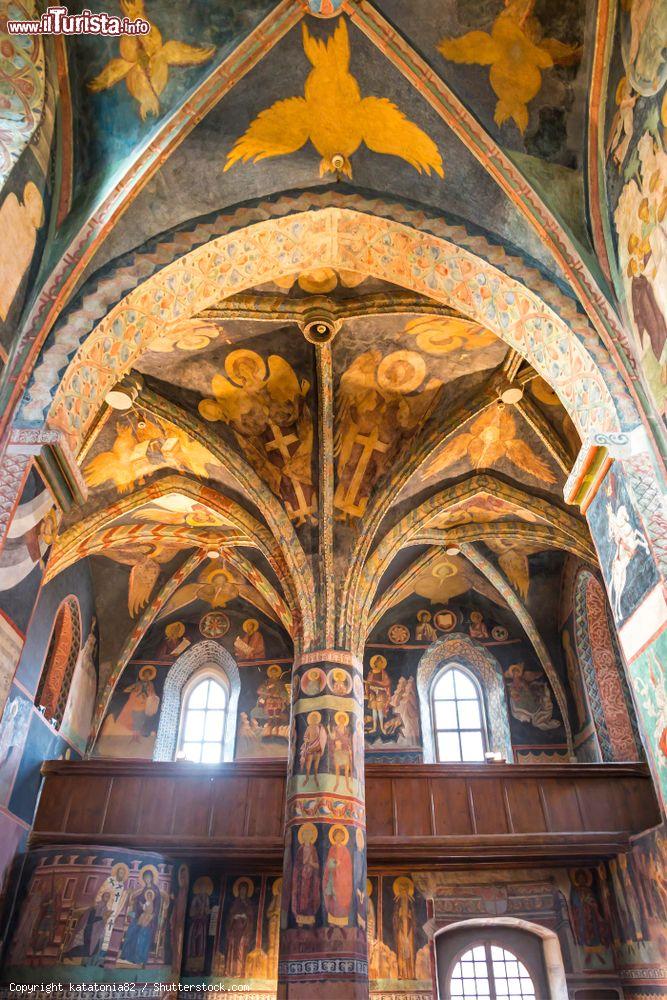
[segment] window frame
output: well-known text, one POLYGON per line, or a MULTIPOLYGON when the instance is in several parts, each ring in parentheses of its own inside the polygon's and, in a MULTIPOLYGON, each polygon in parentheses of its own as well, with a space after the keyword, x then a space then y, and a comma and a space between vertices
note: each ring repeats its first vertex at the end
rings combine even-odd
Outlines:
MULTIPOLYGON (((431 683, 429 702, 433 740, 435 762, 439 764, 483 764, 490 745, 486 708, 483 689, 478 679, 472 671, 458 661, 454 661, 443 665, 436 673, 431 683), (438 729, 435 707, 436 701, 452 700, 435 697, 436 689, 446 673, 456 671, 463 674, 474 686, 477 696, 477 701, 480 717, 480 727, 475 729, 438 729), (481 732, 482 742, 482 758, 476 761, 452 760, 441 760, 440 756, 438 736, 439 732, 457 733, 462 758, 461 732, 481 732)), ((454 704, 457 705, 459 700, 455 691, 454 704)))
MULTIPOLYGON (((175 753, 175 759, 188 759, 179 757, 183 752, 185 742, 195 742, 185 740, 186 721, 189 708, 189 702, 195 690, 206 681, 213 681, 223 688, 225 695, 224 721, 222 734, 219 742, 220 750, 220 760, 215 764, 224 762, 226 742, 230 715, 231 696, 232 694, 230 681, 225 671, 217 665, 205 665, 190 676, 182 688, 178 732, 175 753)), ((207 765, 206 761, 187 761, 193 763, 207 765)), ((203 746, 206 741, 202 738, 199 742, 203 746)))
MULTIPOLYGON (((457 950, 451 959, 446 973, 445 992, 445 1000, 459 1000, 459 997, 452 994, 451 988, 454 971, 464 956, 478 947, 484 948, 489 986, 489 1000, 506 1000, 507 995, 498 994, 496 990, 495 972, 493 966, 492 948, 496 947, 502 950, 505 955, 511 956, 511 960, 515 961, 525 968, 531 981, 532 991, 536 1000, 538 999, 539 978, 524 957, 517 954, 500 940, 478 938, 470 940, 457 950)), ((461 996, 460 1000, 466 1000, 465 996, 461 996)))

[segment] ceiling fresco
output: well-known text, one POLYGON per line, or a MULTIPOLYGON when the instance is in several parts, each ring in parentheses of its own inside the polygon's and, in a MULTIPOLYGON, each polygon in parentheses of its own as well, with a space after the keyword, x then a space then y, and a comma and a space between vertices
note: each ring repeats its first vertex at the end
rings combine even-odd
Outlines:
POLYGON ((60 304, 76 290, 71 310, 52 334, 27 400, 29 423, 61 382, 49 419, 73 445, 86 492, 63 516, 46 571, 47 580, 88 559, 98 600, 104 681, 98 696, 98 722, 148 631, 233 608, 283 629, 298 653, 320 642, 360 651, 382 617, 411 599, 439 607, 475 599, 515 622, 546 672, 543 637, 553 626, 544 608, 544 587, 558 587, 565 552, 591 563, 596 560, 583 518, 562 500, 581 442, 571 416, 607 403, 591 358, 601 343, 600 296, 587 269, 588 235, 555 221, 581 212, 585 100, 592 60, 590 14, 582 0, 555 5, 539 0, 415 2, 416 18, 394 0, 315 19, 297 2, 208 5, 176 10, 159 0, 120 0, 152 25, 140 40, 78 39, 68 50, 73 138, 61 167, 72 176, 49 253, 58 262, 44 291, 60 304), (104 368, 116 370, 129 394, 126 409, 113 410, 95 387, 104 368), (558 395, 543 378, 566 352, 572 369, 558 395), (422 245, 402 238, 417 219, 422 245), (585 282, 590 299, 577 305, 578 281, 585 282))
POLYGON ((104 243, 89 270, 98 268, 112 258, 187 220, 202 217, 225 206, 271 196, 283 190, 316 189, 334 185, 336 191, 384 191, 402 201, 406 198, 436 213, 446 211, 448 219, 460 219, 474 232, 488 232, 496 242, 508 241, 565 287, 567 280, 561 268, 508 197, 501 196, 497 184, 411 84, 349 18, 327 21, 309 18, 286 33, 206 116, 164 163, 104 243), (323 121, 322 138, 309 132, 308 115, 323 121), (308 52, 319 55, 322 65, 314 66, 308 52), (334 155, 342 157, 338 169, 330 163, 334 155), (335 68, 335 85, 326 81, 335 68), (405 155, 405 149, 413 150, 414 161, 405 155), (160 203, 159 219, 155 213, 156 198, 160 203))

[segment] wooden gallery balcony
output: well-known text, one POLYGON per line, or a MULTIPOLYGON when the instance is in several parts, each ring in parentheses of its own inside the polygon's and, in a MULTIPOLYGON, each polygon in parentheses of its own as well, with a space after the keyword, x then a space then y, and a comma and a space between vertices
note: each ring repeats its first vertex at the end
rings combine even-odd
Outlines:
MULTIPOLYGON (((481 861, 582 860, 611 856, 626 847, 630 836, 659 823, 659 813, 647 769, 639 764, 572 765, 374 765, 366 767, 366 785, 369 865, 459 864, 469 858, 481 861)), ((281 866, 285 782, 284 763, 255 761, 209 766, 167 762, 91 760, 82 762, 51 761, 43 764, 44 781, 30 846, 53 844, 105 844, 165 851, 173 855, 224 857, 234 862, 252 863, 256 870, 281 866)))

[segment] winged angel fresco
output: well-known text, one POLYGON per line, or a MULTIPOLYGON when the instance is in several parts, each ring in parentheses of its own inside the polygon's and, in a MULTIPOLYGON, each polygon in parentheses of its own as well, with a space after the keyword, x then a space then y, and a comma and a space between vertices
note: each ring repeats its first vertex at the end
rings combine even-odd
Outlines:
POLYGON ((135 484, 141 485, 155 472, 164 467, 172 468, 178 471, 188 471, 202 478, 207 478, 210 468, 218 465, 211 453, 203 446, 189 437, 186 431, 158 417, 135 413, 120 418, 115 429, 115 437, 110 449, 101 452, 91 459, 84 468, 84 477, 88 486, 93 487, 112 482, 119 493, 126 493, 135 484))
POLYGON ((199 405, 200 414, 208 421, 222 421, 231 427, 238 444, 250 464, 276 495, 283 499, 290 517, 298 524, 316 521, 317 500, 312 478, 313 423, 307 399, 311 384, 305 379, 300 380, 288 362, 279 356, 271 355, 267 362, 255 351, 241 349, 230 352, 225 362, 225 374, 216 374, 210 383, 214 398, 203 399, 199 405))
POLYGON ((333 504, 339 512, 339 519, 358 517, 364 513, 373 485, 392 464, 402 440, 422 423, 431 410, 442 383, 434 377, 422 385, 426 376, 426 364, 424 358, 416 352, 404 350, 395 351, 383 358, 379 349, 359 355, 341 376, 338 392, 334 450, 337 461, 337 486, 333 504))
POLYGON ((433 140, 419 127, 408 119, 395 104, 386 98, 372 96, 362 97, 357 80, 349 71, 350 45, 345 21, 341 17, 332 36, 325 41, 312 37, 303 24, 303 42, 305 54, 313 67, 305 82, 304 95, 277 101, 258 115, 230 151, 224 169, 228 171, 237 161, 248 162, 296 152, 310 140, 321 156, 320 175, 338 171, 352 177, 350 157, 363 142, 373 152, 400 157, 421 173, 444 175, 441 156, 433 140))
POLYGON ((212 561, 201 569, 193 581, 187 582, 177 589, 160 613, 158 618, 164 618, 187 607, 196 601, 203 601, 213 609, 224 608, 228 603, 236 598, 241 598, 263 611, 267 616, 275 620, 275 613, 256 588, 237 571, 222 559, 212 561))
POLYGON ((501 403, 490 407, 472 422, 467 430, 459 434, 428 465, 423 472, 426 479, 467 458, 475 468, 489 468, 503 457, 515 467, 528 473, 537 479, 550 484, 555 482, 556 478, 548 464, 520 436, 515 417, 509 407, 501 403))
POLYGON ((154 542, 134 542, 129 538, 124 544, 105 548, 102 554, 113 561, 130 567, 128 586, 128 609, 131 617, 135 618, 148 602, 160 574, 161 568, 173 559, 182 549, 190 547, 192 543, 188 541, 165 541, 157 538, 154 542))

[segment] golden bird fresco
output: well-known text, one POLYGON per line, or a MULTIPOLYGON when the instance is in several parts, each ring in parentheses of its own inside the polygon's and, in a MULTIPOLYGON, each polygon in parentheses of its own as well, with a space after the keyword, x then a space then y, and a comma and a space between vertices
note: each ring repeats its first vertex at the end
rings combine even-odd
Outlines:
POLYGON ((87 463, 83 470, 85 481, 90 488, 111 482, 120 493, 125 493, 135 484, 143 484, 150 475, 165 466, 181 471, 191 471, 194 475, 205 478, 209 475, 208 467, 218 465, 209 451, 197 442, 192 440, 184 430, 155 416, 133 414, 119 418, 115 429, 116 436, 110 449, 100 452, 87 463))
MULTIPOLYGON (((162 34, 150 20, 150 31, 145 35, 124 35, 119 42, 120 56, 110 60, 101 72, 87 84, 92 92, 107 90, 124 80, 129 93, 137 101, 140 118, 145 121, 148 116, 157 116, 160 111, 160 96, 168 84, 170 66, 194 66, 207 61, 214 55, 215 47, 198 47, 174 40, 163 42, 162 34)), ((120 6, 124 15, 132 20, 141 19, 148 20, 143 0, 120 0, 120 6)))
POLYGON ((426 363, 421 355, 413 351, 399 350, 382 357, 381 350, 372 350, 359 355, 341 376, 337 397, 338 405, 335 428, 334 450, 337 482, 333 504, 341 520, 359 517, 364 513, 372 487, 393 462, 401 442, 423 422, 432 409, 442 384, 440 380, 431 378, 426 381, 426 363))
POLYGON ((444 37, 438 47, 445 59, 458 63, 490 66, 490 84, 498 99, 494 119, 498 126, 512 119, 523 134, 528 124, 528 105, 542 88, 542 72, 556 65, 565 66, 579 63, 582 51, 581 47, 564 43, 554 38, 544 38, 541 25, 533 13, 536 0, 504 0, 504 7, 494 20, 490 33, 479 30, 469 32, 458 38, 444 37))
POLYGON ((424 469, 424 478, 428 478, 467 458, 475 468, 488 468, 503 457, 511 464, 545 483, 554 483, 556 478, 549 465, 521 438, 515 417, 511 409, 500 402, 488 408, 469 425, 469 429, 457 435, 424 469))
POLYGON ((352 177, 350 158, 363 142, 372 152, 400 157, 421 173, 444 175, 442 159, 435 143, 422 129, 407 118, 394 103, 386 98, 372 96, 362 97, 357 80, 349 71, 350 46, 346 22, 341 17, 332 36, 325 41, 313 37, 303 24, 303 44, 305 53, 313 68, 306 79, 303 95, 277 101, 256 116, 246 131, 236 142, 228 155, 224 170, 228 170, 238 162, 258 161, 266 158, 294 153, 310 141, 321 156, 320 175, 339 172, 352 177))
POLYGON ((268 484, 273 493, 284 500, 289 516, 298 524, 316 521, 317 502, 312 474, 313 426, 311 413, 307 403, 310 385, 306 379, 300 380, 289 363, 278 355, 270 355, 267 362, 256 352, 244 349, 231 351, 225 362, 225 374, 216 374, 210 383, 214 398, 203 399, 199 404, 199 412, 208 422, 222 421, 231 427, 242 452, 260 477, 268 484))

